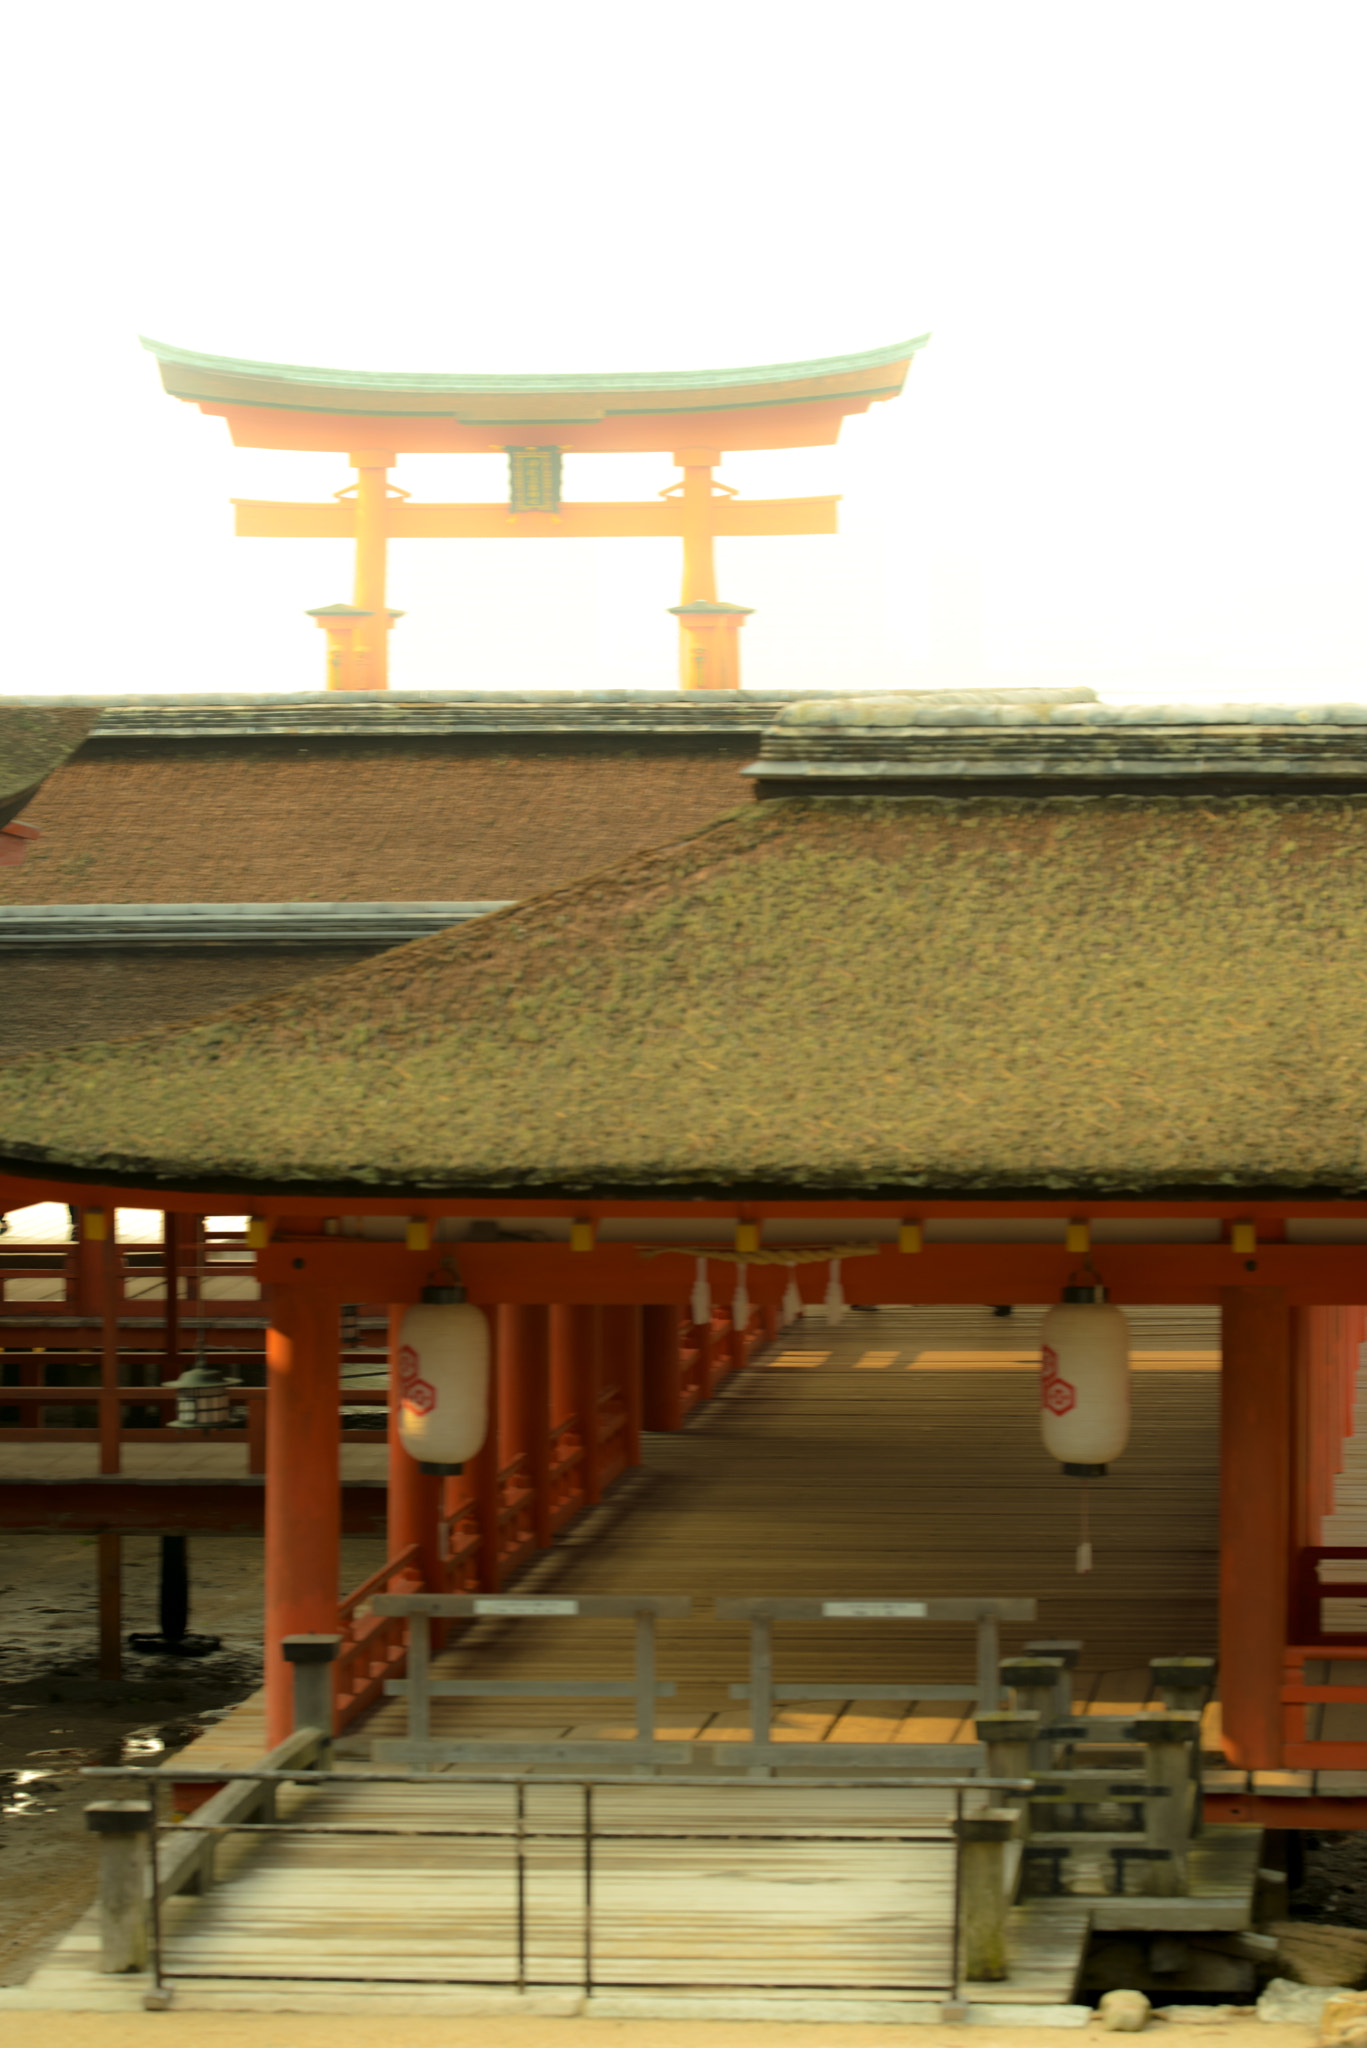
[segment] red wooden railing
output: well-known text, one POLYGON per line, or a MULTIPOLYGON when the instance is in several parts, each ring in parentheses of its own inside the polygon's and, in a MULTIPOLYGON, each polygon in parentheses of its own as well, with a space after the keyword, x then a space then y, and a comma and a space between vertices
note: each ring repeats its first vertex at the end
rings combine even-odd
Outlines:
POLYGON ((1367 1770, 1367 1739, 1343 1739, 1332 1732, 1311 1734, 1308 1724, 1308 1711, 1320 1706, 1327 1716, 1335 1706, 1367 1707, 1367 1669, 1358 1683, 1344 1682, 1330 1683, 1327 1669, 1322 1680, 1306 1676, 1307 1663, 1322 1662, 1327 1666, 1343 1663, 1367 1664, 1367 1646, 1360 1641, 1354 1645, 1296 1647, 1287 1649, 1281 1698, 1283 1714, 1283 1765, 1295 1769, 1367 1770))
POLYGON ((364 1605, 375 1593, 410 1591, 421 1586, 418 1545, 413 1545, 388 1561, 339 1602, 338 1622, 343 1641, 334 1669, 334 1695, 339 1727, 345 1727, 381 1696, 386 1678, 402 1676, 406 1655, 403 1618, 374 1616, 364 1605))

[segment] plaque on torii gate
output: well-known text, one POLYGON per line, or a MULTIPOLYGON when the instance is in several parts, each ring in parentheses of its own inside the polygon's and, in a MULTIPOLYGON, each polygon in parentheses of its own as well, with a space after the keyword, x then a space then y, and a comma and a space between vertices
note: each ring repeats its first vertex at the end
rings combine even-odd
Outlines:
POLYGON ((243 361, 200 354, 145 340, 169 393, 225 421, 240 447, 340 452, 356 471, 355 481, 324 503, 234 500, 239 537, 351 539, 356 545, 352 602, 318 607, 311 614, 327 634, 330 689, 386 689, 388 634, 396 617, 386 598, 387 551, 390 540, 674 537, 683 542, 683 582, 679 606, 681 684, 688 689, 739 688, 738 632, 749 608, 718 599, 713 546, 718 537, 835 533, 837 497, 746 500, 714 476, 724 453, 834 444, 844 418, 897 395, 924 336, 889 348, 801 363, 704 372, 529 376, 360 373, 243 361), (509 463, 507 503, 421 503, 390 483, 388 474, 401 453, 502 452, 509 463), (564 502, 560 487, 564 454, 662 451, 681 473, 654 501, 564 502))

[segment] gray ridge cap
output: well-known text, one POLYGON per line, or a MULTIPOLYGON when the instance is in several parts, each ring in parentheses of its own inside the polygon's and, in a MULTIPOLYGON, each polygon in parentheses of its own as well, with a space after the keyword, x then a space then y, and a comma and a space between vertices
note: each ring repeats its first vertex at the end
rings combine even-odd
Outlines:
POLYGON ((365 902, 0 904, 0 948, 75 945, 397 944, 514 907, 517 899, 490 900, 365 902))
POLYGON ((778 728, 797 726, 838 730, 894 727, 911 724, 987 721, 998 722, 1005 713, 1036 724, 1052 715, 1055 706, 1093 707, 1097 702, 1095 690, 1085 685, 907 689, 896 691, 803 697, 781 713, 775 722, 778 728))
POLYGON ((506 907, 515 899, 446 900, 442 899, 321 901, 302 900, 254 902, 199 901, 178 903, 100 902, 23 905, 0 905, 0 916, 58 916, 75 913, 88 917, 146 916, 223 918, 265 915, 302 918, 333 915, 364 916, 479 914, 506 907))
POLYGON ((655 691, 385 692, 211 693, 115 696, 72 700, 100 711, 91 740, 123 738, 192 741, 197 739, 284 736, 415 738, 439 735, 517 734, 720 735, 741 731, 758 736, 794 697, 790 692, 684 692, 676 689, 655 691))
POLYGON ((1245 702, 1064 705, 1051 715, 1051 724, 1150 726, 1156 727, 1179 725, 1228 726, 1260 725, 1286 727, 1367 723, 1367 701, 1342 700, 1324 703, 1285 703, 1245 702))
POLYGON ((140 345, 158 360, 221 374, 266 378, 277 383, 335 387, 340 390, 406 390, 458 394, 514 394, 631 391, 681 391, 810 380, 894 364, 928 345, 929 334, 853 354, 772 364, 688 371, 589 373, 457 373, 361 371, 234 358, 193 351, 139 336, 140 345))
POLYGON ((691 691, 664 687, 657 689, 624 688, 582 691, 558 690, 440 690, 328 691, 322 688, 299 691, 211 692, 84 693, 57 695, 0 693, 0 706, 108 708, 193 708, 201 706, 236 705, 251 708, 295 705, 338 709, 459 704, 529 704, 548 707, 560 704, 598 703, 655 705, 663 703, 710 708, 715 699, 724 698, 728 703, 785 704, 804 698, 829 698, 825 692, 785 690, 691 691))

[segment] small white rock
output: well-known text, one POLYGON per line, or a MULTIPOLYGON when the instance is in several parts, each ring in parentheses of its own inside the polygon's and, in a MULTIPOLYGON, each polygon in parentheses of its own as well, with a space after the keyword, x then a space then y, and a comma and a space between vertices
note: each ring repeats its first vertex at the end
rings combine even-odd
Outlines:
POLYGON ((1327 1987, 1304 1985, 1283 1978, 1275 1978, 1267 1984, 1257 2002, 1257 2015, 1260 2020, 1272 2023, 1295 2023, 1316 2025, 1320 2022, 1325 2004, 1332 1997, 1350 1995, 1344 1987, 1327 1987))
POLYGON ((1098 2008, 1103 2028, 1109 2031, 1136 2032, 1144 2030, 1150 2015, 1150 2001, 1143 1993, 1132 1990, 1113 1990, 1103 1995, 1098 2008))

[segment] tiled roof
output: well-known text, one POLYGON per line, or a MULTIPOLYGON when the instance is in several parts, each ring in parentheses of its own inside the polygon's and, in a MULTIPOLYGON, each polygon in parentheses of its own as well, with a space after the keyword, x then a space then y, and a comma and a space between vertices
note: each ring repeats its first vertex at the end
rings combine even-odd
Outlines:
POLYGON ((1356 798, 1114 798, 795 800, 749 805, 684 842, 633 857, 615 870, 194 1026, 0 1067, 0 1161, 207 1188, 476 1192, 897 1194, 1351 1193, 1367 1188, 1361 961, 1367 954, 1367 808, 1356 798))

